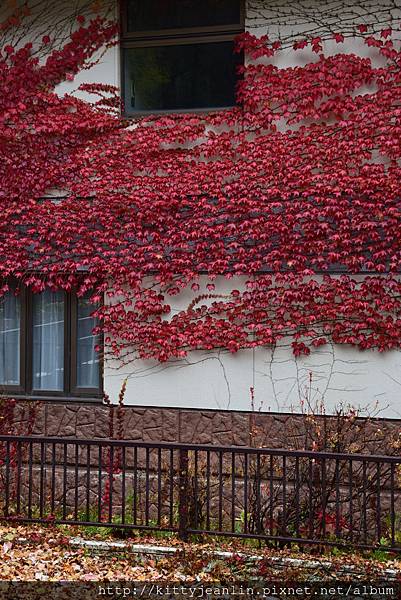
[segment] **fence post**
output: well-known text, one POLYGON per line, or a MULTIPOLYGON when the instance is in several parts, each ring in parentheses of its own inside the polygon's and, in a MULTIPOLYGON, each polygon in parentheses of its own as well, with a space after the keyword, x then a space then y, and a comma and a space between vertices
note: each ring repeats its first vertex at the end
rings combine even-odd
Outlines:
POLYGON ((179 517, 179 538, 185 541, 188 539, 188 534, 187 530, 188 522, 188 450, 184 449, 179 449, 179 503, 178 507, 179 517))

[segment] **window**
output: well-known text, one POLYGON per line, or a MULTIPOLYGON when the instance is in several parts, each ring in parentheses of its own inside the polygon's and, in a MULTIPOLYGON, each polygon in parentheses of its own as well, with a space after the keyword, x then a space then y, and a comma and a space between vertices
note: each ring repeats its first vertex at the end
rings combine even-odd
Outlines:
POLYGON ((123 0, 122 5, 122 75, 126 115, 147 112, 221 108, 235 105, 235 90, 237 78, 237 67, 243 58, 234 51, 234 39, 243 29, 243 8, 241 0, 123 0))
POLYGON ((17 296, 10 290, 0 300, 0 388, 2 392, 31 396, 64 397, 99 397, 101 393, 101 382, 99 356, 95 349, 99 341, 92 333, 97 321, 90 315, 95 308, 89 301, 89 296, 80 297, 60 291, 47 290, 39 294, 32 294, 26 289, 17 296))

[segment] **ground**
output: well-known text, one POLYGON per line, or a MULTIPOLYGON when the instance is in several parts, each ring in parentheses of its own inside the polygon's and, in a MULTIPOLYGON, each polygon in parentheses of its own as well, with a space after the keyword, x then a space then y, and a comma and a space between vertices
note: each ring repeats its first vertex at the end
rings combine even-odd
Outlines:
POLYGON ((263 547, 258 547, 257 543, 245 544, 240 541, 227 542, 221 539, 200 540, 190 543, 183 543, 174 537, 150 537, 138 534, 122 541, 112 537, 112 532, 53 525, 1 525, 0 530, 0 552, 1 556, 0 579, 4 581, 118 581, 122 580, 151 581, 211 582, 222 581, 261 581, 267 578, 283 581, 312 579, 352 581, 359 580, 401 580, 401 556, 377 552, 363 555, 354 553, 320 549, 313 554, 304 554, 294 548, 281 550, 263 547), (145 546, 143 550, 138 549, 138 545, 145 546))

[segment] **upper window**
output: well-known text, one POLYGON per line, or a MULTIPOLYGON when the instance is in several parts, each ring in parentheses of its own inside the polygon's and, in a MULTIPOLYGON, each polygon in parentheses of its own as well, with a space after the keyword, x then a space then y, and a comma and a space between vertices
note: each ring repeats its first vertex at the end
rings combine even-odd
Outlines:
POLYGON ((101 384, 99 358, 95 348, 99 341, 91 332, 97 324, 91 313, 95 310, 88 297, 79 297, 59 291, 47 290, 39 294, 33 294, 27 288, 17 296, 12 290, 0 298, 0 390, 7 393, 37 396, 100 396, 101 384))
POLYGON ((242 59, 234 50, 234 39, 243 29, 243 19, 242 0, 125 0, 122 4, 122 56, 125 114, 134 114, 143 112, 172 111, 221 108, 235 105, 235 90, 237 78, 237 66, 242 59))

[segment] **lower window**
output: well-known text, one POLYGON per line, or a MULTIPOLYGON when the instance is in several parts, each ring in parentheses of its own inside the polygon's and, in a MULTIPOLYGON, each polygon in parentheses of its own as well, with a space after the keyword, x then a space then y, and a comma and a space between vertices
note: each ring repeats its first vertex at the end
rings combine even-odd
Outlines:
POLYGON ((95 308, 90 302, 90 295, 80 297, 60 291, 47 290, 39 294, 33 294, 26 289, 16 296, 11 290, 0 299, 0 390, 7 393, 34 396, 100 397, 102 388, 99 356, 96 348, 101 341, 91 333, 97 324, 95 318, 91 316, 95 308))

